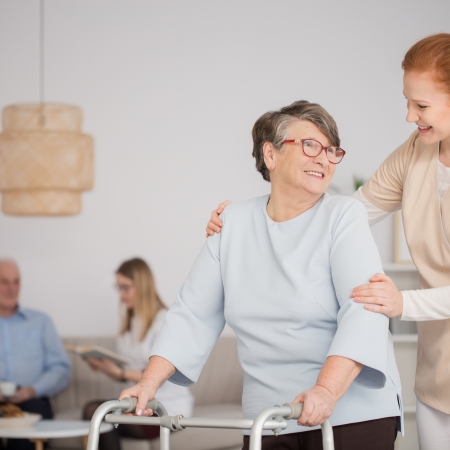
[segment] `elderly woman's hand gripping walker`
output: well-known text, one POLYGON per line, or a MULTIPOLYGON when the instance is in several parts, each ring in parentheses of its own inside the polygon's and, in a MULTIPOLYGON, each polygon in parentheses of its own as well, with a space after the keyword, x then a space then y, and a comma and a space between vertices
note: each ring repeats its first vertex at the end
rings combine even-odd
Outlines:
MULTIPOLYGON (((208 239, 168 314, 142 379, 137 385, 122 392, 121 397, 138 397, 136 415, 148 415, 152 412, 145 409, 146 402, 156 395, 158 388, 166 379, 185 386, 195 382, 226 321, 236 333, 239 359, 244 372, 243 409, 245 418, 253 418, 257 412, 271 405, 292 401, 305 403, 297 425, 291 424, 277 437, 263 437, 263 448, 277 448, 283 441, 287 448, 297 448, 295 442, 304 442, 304 449, 321 448, 320 432, 306 427, 317 426, 331 416, 338 450, 342 448, 393 449, 400 412, 400 386, 386 317, 370 313, 349 298, 353 287, 368 281, 372 274, 381 270, 381 263, 368 226, 364 208, 352 199, 324 194, 339 162, 344 155, 333 119, 318 105, 302 101, 262 116, 253 127, 254 154, 257 168, 271 185, 271 195, 230 205, 222 216, 225 226, 221 234, 208 239), (350 440, 353 446, 342 444, 350 440), (367 439, 372 434, 376 439, 367 439)), ((244 449, 248 447, 248 436, 244 436, 244 449)))

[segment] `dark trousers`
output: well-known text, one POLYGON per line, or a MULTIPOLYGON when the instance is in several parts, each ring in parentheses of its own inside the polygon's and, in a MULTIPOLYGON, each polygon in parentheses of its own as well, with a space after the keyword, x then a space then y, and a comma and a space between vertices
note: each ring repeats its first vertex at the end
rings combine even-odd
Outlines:
MULTIPOLYGON (((156 426, 147 426, 124 424, 120 424, 118 428, 114 429, 110 432, 100 434, 99 439, 99 450, 120 450, 120 437, 122 436, 137 439, 153 439, 159 437, 160 428, 156 426)), ((98 400, 88 403, 85 407, 83 413, 83 420, 91 420, 92 417, 96 409, 107 400, 98 400)))
MULTIPOLYGON (((50 404, 49 399, 45 397, 41 398, 37 398, 26 401, 19 404, 18 405, 23 411, 31 413, 36 413, 41 415, 45 419, 49 419, 53 418, 53 415, 50 404)), ((35 444, 26 439, 8 439, 6 447, 6 450, 35 450, 35 444)), ((3 449, 2 443, 0 439, 0 449, 3 449)))
MULTIPOLYGON (((394 444, 398 430, 396 417, 390 417, 381 419, 343 425, 333 427, 335 450, 394 450, 394 444)), ((282 435, 278 436, 264 436, 262 439, 262 450, 323 450, 321 429, 309 431, 282 435)), ((249 450, 249 436, 244 436, 244 443, 242 450, 249 450)))

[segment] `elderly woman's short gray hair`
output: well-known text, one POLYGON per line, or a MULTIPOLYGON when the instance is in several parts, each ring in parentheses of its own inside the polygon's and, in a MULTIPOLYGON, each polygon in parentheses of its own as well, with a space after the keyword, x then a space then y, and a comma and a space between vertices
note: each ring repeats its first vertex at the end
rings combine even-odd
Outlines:
POLYGON ((257 169, 262 175, 265 180, 270 182, 270 175, 264 161, 263 147, 265 142, 270 142, 280 152, 283 146, 282 142, 286 139, 286 131, 290 124, 297 120, 306 120, 316 125, 322 133, 326 134, 332 146, 340 146, 340 140, 336 123, 330 114, 322 107, 318 104, 303 100, 297 101, 288 106, 284 107, 277 111, 270 111, 261 116, 256 122, 252 130, 253 144, 253 155, 257 169))

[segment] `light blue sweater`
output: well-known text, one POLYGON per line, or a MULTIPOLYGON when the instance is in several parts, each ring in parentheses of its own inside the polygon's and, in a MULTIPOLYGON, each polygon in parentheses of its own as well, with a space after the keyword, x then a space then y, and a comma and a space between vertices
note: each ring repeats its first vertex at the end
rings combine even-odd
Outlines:
MULTIPOLYGON (((239 358, 244 374, 243 406, 244 418, 252 418, 262 409, 292 401, 299 393, 314 386, 318 375, 327 357, 331 355, 342 356, 363 363, 364 367, 343 398, 339 400, 330 419, 333 426, 401 415, 400 380, 394 357, 392 341, 386 316, 369 312, 350 298, 351 289, 366 282, 377 272, 382 272, 382 265, 368 225, 367 214, 362 204, 350 197, 324 195, 315 206, 294 219, 279 223, 272 221, 266 212, 267 196, 230 204, 222 214, 223 230, 206 241, 187 279, 178 292, 178 296, 168 313, 152 353, 170 361, 178 369, 170 381, 187 386, 196 381, 226 321, 236 334, 239 358)), ((312 430, 290 421, 285 433, 312 430)))

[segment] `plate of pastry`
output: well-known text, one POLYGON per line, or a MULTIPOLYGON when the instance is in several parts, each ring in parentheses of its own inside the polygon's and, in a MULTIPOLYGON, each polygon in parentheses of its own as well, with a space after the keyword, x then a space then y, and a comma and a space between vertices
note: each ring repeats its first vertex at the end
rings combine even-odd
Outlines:
POLYGON ((2 403, 0 406, 0 428, 12 428, 27 427, 31 426, 43 418, 40 414, 29 413, 22 411, 20 407, 12 403, 2 403))

